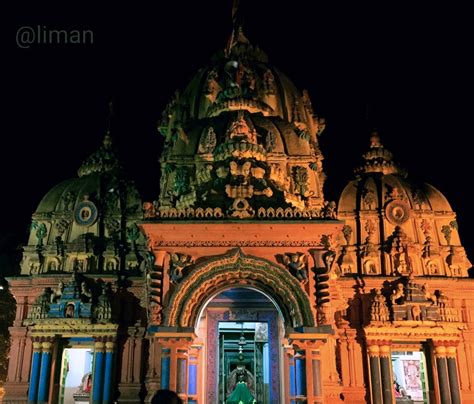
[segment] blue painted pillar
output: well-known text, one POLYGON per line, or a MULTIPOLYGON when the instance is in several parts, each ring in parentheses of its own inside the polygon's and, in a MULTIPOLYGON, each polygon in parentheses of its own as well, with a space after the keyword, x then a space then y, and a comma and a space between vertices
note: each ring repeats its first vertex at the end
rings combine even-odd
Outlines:
POLYGON ((296 382, 294 357, 291 357, 289 361, 289 367, 290 387, 290 396, 292 397, 296 396, 296 382))
POLYGON ((52 342, 42 342, 41 346, 42 346, 41 362, 37 400, 38 404, 44 404, 48 403, 49 393, 50 376, 51 370, 51 356, 52 342))
POLYGON ((295 356, 296 379, 296 396, 306 396, 306 359, 305 361, 304 351, 298 352, 295 356))
POLYGON ((28 403, 36 403, 37 401, 39 380, 41 363, 41 342, 33 342, 33 347, 32 364, 31 368, 29 388, 28 397, 28 403))
POLYGON ((105 343, 106 350, 105 357, 105 372, 104 379, 103 400, 103 404, 107 404, 112 403, 112 397, 111 399, 112 391, 113 367, 113 363, 114 347, 115 343, 111 341, 105 343))
POLYGON ((169 389, 170 387, 170 367, 171 363, 170 354, 171 353, 169 348, 163 348, 162 350, 161 361, 161 389, 169 389))
POLYGON ((93 374, 92 399, 92 404, 102 404, 103 389, 104 377, 104 369, 105 355, 104 351, 105 345, 102 341, 96 341, 95 344, 93 374))

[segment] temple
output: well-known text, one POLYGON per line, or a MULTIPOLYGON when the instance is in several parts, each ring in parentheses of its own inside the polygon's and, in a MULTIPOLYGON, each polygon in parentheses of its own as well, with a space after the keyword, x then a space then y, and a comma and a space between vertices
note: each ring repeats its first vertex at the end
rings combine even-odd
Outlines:
POLYGON ((337 203, 324 198, 323 156, 318 141, 326 122, 314 112, 308 92, 296 88, 289 78, 269 63, 267 55, 246 38, 241 25, 236 24, 228 45, 200 69, 183 92, 176 92, 164 110, 158 129, 166 141, 161 157, 160 188, 155 202, 144 202, 124 171, 111 133, 107 132, 100 147, 79 168, 77 177, 63 182, 48 191, 35 210, 19 276, 7 279, 18 306, 11 330, 11 350, 4 403, 148 403, 157 389, 174 389, 186 404, 363 403, 474 403, 474 280, 467 275, 471 265, 459 238, 456 216, 443 194, 432 186, 412 178, 401 168, 375 131, 352 181, 347 184, 337 203))

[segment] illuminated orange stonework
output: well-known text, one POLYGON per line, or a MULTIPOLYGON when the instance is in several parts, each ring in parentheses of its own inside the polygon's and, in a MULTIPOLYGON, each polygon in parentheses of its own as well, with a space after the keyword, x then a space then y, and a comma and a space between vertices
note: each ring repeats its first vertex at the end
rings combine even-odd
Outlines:
POLYGON ((405 402, 410 394, 432 403, 474 403, 474 280, 467 276, 471 266, 459 239, 457 218, 445 197, 432 186, 410 180, 374 132, 355 179, 343 190, 338 204, 324 199, 323 157, 317 141, 326 124, 314 112, 307 91, 299 91, 288 78, 268 63, 268 57, 248 41, 238 26, 225 54, 219 53, 166 108, 158 129, 165 139, 158 201, 142 203, 132 184, 125 181, 108 134, 102 147, 81 166, 79 177, 60 184, 47 194, 38 207, 22 266, 22 276, 8 279, 17 303, 16 319, 11 329, 11 351, 5 403, 58 402, 61 392, 60 370, 65 347, 90 347, 94 355, 91 403, 148 401, 158 388, 174 389, 187 403, 212 404, 224 402, 236 389, 238 374, 244 391, 257 397, 259 404, 304 402, 311 403, 380 403, 405 402), (114 192, 103 196, 104 183, 114 192), (80 211, 88 208, 90 215, 81 218, 80 211))

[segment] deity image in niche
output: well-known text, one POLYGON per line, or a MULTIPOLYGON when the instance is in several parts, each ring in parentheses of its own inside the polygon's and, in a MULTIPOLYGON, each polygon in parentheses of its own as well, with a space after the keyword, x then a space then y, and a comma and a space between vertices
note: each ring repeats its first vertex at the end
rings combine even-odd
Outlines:
POLYGON ((65 310, 65 317, 68 318, 74 318, 74 313, 75 307, 73 303, 68 303, 65 310))
POLYGON ((423 395, 421 379, 420 364, 420 360, 402 360, 404 373, 405 384, 405 388, 408 395, 414 400, 423 400, 423 395))

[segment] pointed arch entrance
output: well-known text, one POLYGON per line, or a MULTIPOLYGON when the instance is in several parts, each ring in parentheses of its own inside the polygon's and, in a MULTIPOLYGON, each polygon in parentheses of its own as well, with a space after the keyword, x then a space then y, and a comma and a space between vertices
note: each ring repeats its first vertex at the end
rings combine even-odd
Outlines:
POLYGON ((164 313, 164 325, 174 329, 193 331, 195 336, 194 345, 201 344, 198 364, 190 368, 188 385, 193 385, 191 390, 196 392, 196 397, 203 397, 207 403, 227 402, 236 385, 232 381, 238 372, 244 371, 253 382, 250 392, 262 403, 282 402, 284 381, 283 360, 283 341, 285 328, 314 327, 314 320, 308 296, 298 281, 285 269, 274 263, 258 257, 246 255, 238 248, 226 254, 208 258, 197 264, 170 296, 168 307, 164 313), (244 337, 243 357, 239 357, 239 337, 244 337), (262 338, 259 334, 261 329, 266 329, 267 336, 262 338))

